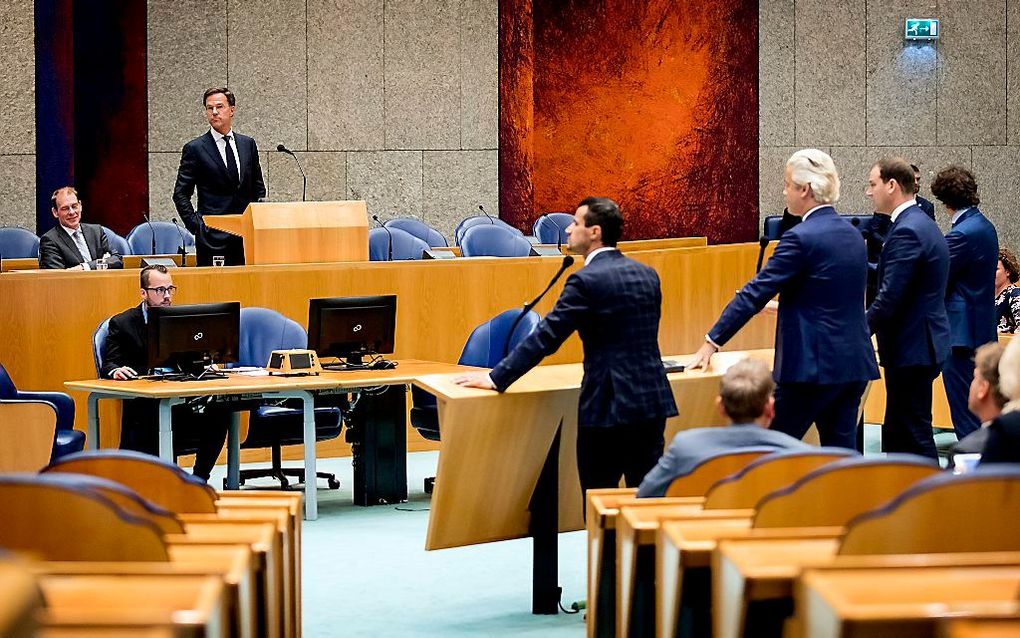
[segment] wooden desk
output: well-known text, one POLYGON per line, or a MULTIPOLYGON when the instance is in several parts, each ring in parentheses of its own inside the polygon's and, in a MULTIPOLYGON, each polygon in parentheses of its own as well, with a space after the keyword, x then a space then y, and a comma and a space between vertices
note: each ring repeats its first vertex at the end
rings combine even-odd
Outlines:
POLYGON ((43 606, 43 599, 27 564, 12 560, 1 560, 0 565, 0 592, 4 592, 0 599, 0 636, 15 638, 27 638, 35 635, 38 627, 35 616, 43 606))
POLYGON ((1017 592, 1020 587, 1020 565, 993 567, 926 567, 859 569, 813 569, 805 571, 798 585, 796 599, 796 615, 804 636, 815 638, 850 638, 877 634, 907 638, 932 636, 938 623, 944 619, 974 616, 993 616, 1016 617, 1020 610, 1017 592))
MULTIPOLYGON (((181 254, 158 254, 156 255, 126 255, 122 256, 123 265, 125 270, 141 269, 141 259, 152 258, 172 259, 179 268, 181 264, 181 254)), ((3 259, 1 272, 30 271, 40 271, 37 258, 20 258, 18 259, 3 259)), ((193 267, 197 265, 196 255, 192 252, 187 254, 186 266, 193 267)), ((41 272, 55 272, 51 270, 45 270, 41 272)))
MULTIPOLYGON (((210 396, 227 403, 238 402, 243 406, 254 400, 296 398, 302 401, 304 414, 303 445, 306 476, 314 477, 316 470, 314 395, 330 393, 354 393, 363 388, 394 385, 406 385, 419 376, 440 373, 460 373, 470 368, 454 365, 404 359, 395 369, 342 372, 325 372, 319 375, 298 377, 229 375, 224 379, 212 379, 204 381, 168 381, 146 380, 119 381, 106 379, 65 382, 66 388, 87 393, 88 417, 88 437, 90 450, 100 447, 99 401, 103 399, 126 399, 145 398, 159 401, 159 454, 162 459, 173 462, 173 447, 171 423, 171 408, 188 398, 210 396)), ((234 490, 238 488, 240 443, 238 412, 233 412, 227 443, 228 470, 227 487, 234 490)), ((317 519, 317 485, 313 479, 305 482, 305 519, 317 519)))
POLYGON ((1015 638, 1020 635, 1020 617, 1012 618, 951 619, 940 623, 940 638, 1015 638))
MULTIPOLYGON (((320 297, 395 294, 399 297, 394 358, 456 362, 471 330, 508 308, 519 307, 543 288, 560 265, 557 259, 515 258, 481 258, 466 260, 444 260, 175 269, 172 276, 179 289, 175 304, 187 304, 238 300, 245 306, 270 307, 304 326, 307 322, 309 298, 320 297)), ((103 320, 139 302, 137 271, 50 272, 0 275, 0 322, 6 333, 19 337, 0 344, 0 359, 21 388, 42 391, 65 391, 63 381, 96 377, 91 350, 91 335, 103 320)), ((656 269, 662 281, 663 299, 660 344, 663 352, 694 352, 703 342, 704 334, 733 295, 752 276, 759 247, 756 243, 633 252, 631 257, 656 269)), ((757 317, 726 348, 735 350, 773 346, 775 317, 757 317)), ((574 363, 581 360, 580 341, 574 336, 546 364, 574 363)), ((339 439, 319 444, 321 455, 350 455, 350 445, 339 439)), ((86 431, 86 392, 74 390, 70 393, 78 404, 76 427, 86 431)), ((116 445, 119 419, 104 417, 103 438, 107 445, 116 445)), ((562 288, 564 277, 535 309, 541 314, 549 311, 562 288)), ((409 429, 409 449, 438 449, 409 429)), ((268 451, 245 451, 243 459, 268 460, 268 451)), ((287 448, 284 458, 302 458, 299 448, 287 448)), ((112 415, 114 402, 107 402, 103 415, 112 415)))

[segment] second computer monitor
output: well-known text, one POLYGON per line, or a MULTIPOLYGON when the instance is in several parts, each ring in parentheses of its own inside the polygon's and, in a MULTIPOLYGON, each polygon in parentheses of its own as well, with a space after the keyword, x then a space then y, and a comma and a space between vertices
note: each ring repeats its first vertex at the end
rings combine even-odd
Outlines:
POLYGON ((360 365, 364 356, 391 354, 394 350, 394 341, 396 310, 396 295, 391 295, 377 296, 311 299, 309 303, 308 340, 309 348, 315 350, 320 357, 338 357, 353 365, 360 365))

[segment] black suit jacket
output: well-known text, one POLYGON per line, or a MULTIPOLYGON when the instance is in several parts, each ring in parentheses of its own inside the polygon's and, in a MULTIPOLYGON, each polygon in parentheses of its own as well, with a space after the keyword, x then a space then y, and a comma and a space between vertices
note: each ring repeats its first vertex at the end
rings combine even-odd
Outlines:
MULTIPOLYGON (((83 263, 81 255, 73 240, 59 224, 48 231, 40 238, 39 253, 39 266, 43 269, 64 269, 76 266, 83 263)), ((110 249, 107 238, 100 225, 81 223, 80 228, 93 259, 88 262, 91 269, 95 269, 97 259, 108 253, 107 263, 109 268, 114 269, 123 268, 121 255, 110 249)))
POLYGON ((253 138, 237 133, 232 133, 239 160, 240 184, 230 178, 211 131, 184 145, 173 196, 173 200, 177 211, 186 226, 195 236, 200 249, 207 249, 213 252, 226 246, 232 235, 205 227, 201 215, 232 214, 242 213, 249 204, 265 197, 266 191, 256 143, 253 138), (197 211, 191 202, 191 198, 196 189, 198 194, 197 211))
POLYGON ((988 435, 979 465, 995 463, 1020 463, 1020 412, 1015 411, 1001 415, 988 426, 988 435))
POLYGON ((661 358, 658 342, 658 331, 661 313, 661 289, 658 275, 653 269, 630 259, 615 249, 595 256, 591 263, 569 277, 555 306, 531 334, 492 370, 491 378, 499 391, 504 391, 516 380, 557 349, 575 330, 579 333, 584 349, 584 370, 579 403, 579 426, 605 427, 663 419, 678 414, 661 358))
POLYGON ((125 366, 130 367, 140 374, 146 374, 148 365, 148 349, 147 330, 143 313, 140 304, 114 316, 110 320, 108 333, 105 344, 105 353, 101 372, 103 377, 109 378, 115 369, 125 366))

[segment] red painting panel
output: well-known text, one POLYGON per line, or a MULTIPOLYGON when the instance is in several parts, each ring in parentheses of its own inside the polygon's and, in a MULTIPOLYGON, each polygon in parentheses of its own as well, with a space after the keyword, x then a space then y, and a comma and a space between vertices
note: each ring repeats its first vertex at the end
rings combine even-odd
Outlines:
POLYGON ((608 1, 502 0, 500 4, 500 210, 502 218, 525 230, 541 212, 571 210, 586 195, 604 195, 619 201, 625 216, 625 239, 706 235, 712 243, 755 240, 758 222, 758 104, 757 3, 744 0, 674 0, 608 1))

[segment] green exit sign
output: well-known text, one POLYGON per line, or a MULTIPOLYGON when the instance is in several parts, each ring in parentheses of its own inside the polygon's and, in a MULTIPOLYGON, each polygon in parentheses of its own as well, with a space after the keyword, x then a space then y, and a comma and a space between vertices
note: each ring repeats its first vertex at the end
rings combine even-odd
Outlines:
POLYGON ((940 33, 940 23, 938 19, 923 19, 909 18, 905 20, 905 36, 906 40, 938 40, 940 33))

